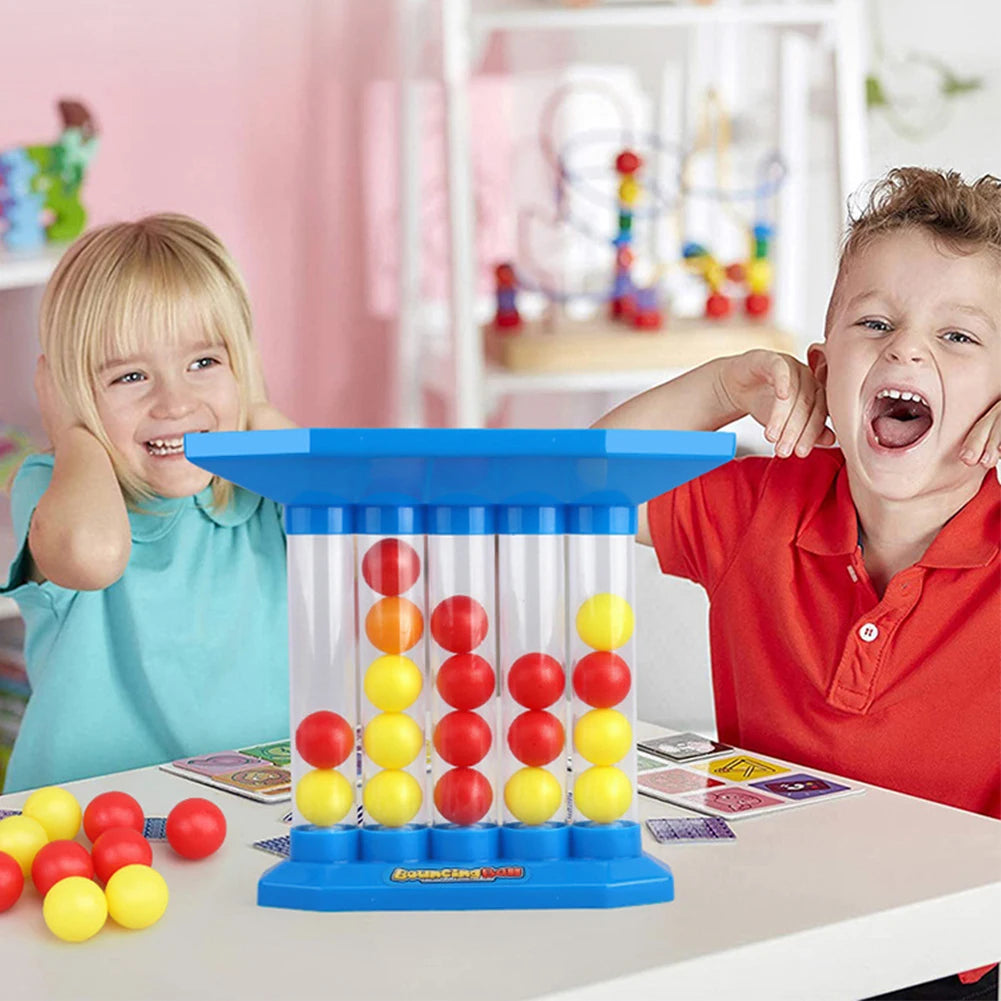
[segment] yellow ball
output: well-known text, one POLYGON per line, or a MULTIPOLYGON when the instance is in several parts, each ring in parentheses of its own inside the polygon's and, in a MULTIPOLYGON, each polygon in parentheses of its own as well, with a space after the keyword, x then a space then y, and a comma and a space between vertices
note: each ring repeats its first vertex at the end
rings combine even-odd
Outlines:
POLYGON ((576 617, 576 627, 578 634, 584 643, 596 650, 611 651, 623 646, 632 636, 634 625, 633 612, 628 602, 620 596, 608 593, 601 593, 593 596, 582 603, 576 617))
POLYGON ((49 840, 71 840, 75 838, 80 828, 82 813, 80 805, 74 796, 66 790, 58 787, 46 787, 37 790, 28 797, 22 809, 22 814, 38 821, 45 830, 49 840))
POLYGON ((131 929, 144 929, 158 921, 165 911, 168 903, 169 893, 165 880, 158 872, 146 865, 129 864, 116 871, 109 879, 106 886, 107 911, 118 924, 131 929))
POLYGON ((363 799, 365 810, 376 822, 387 827, 401 827, 414 818, 420 809, 423 799, 421 787, 415 778, 407 772, 395 770, 385 770, 373 776, 366 784, 363 793, 363 799))
POLYGON ((620 183, 618 191, 620 201, 624 204, 630 206, 636 204, 639 198, 640 192, 640 187, 638 182, 632 177, 626 177, 620 183))
POLYGON ((629 752, 632 742, 632 731, 629 721, 623 713, 609 708, 601 708, 588 711, 577 722, 574 728, 574 747, 590 763, 596 765, 612 765, 619 761, 629 752))
POLYGON ((366 726, 363 737, 363 745, 365 752, 374 763, 385 769, 399 769, 405 767, 414 761, 424 746, 424 735, 422 730, 410 716, 397 712, 377 714, 366 726))
POLYGON ((24 815, 19 816, 15 815, 0 820, 0 850, 13 857, 19 864, 25 877, 29 876, 32 863, 37 853, 49 840, 46 830, 38 820, 24 815))
POLYGON ((505 785, 504 798, 508 810, 522 823, 528 825, 538 825, 550 820, 559 807, 563 799, 563 792, 559 781, 547 769, 535 767, 524 767, 512 775, 505 785))
POLYGON ((411 706, 417 699, 422 689, 423 681, 420 669, 409 657, 399 654, 388 654, 379 657, 373 661, 366 672, 364 679, 364 691, 370 702, 380 710, 386 712, 399 712, 411 706))
POLYGON ((353 789, 349 781, 340 772, 330 769, 314 769, 302 777, 297 784, 295 798, 297 808, 304 818, 310 823, 320 827, 332 826, 340 822, 347 814, 353 804, 353 789))
POLYGON ((95 882, 82 876, 70 876, 56 882, 45 896, 43 903, 43 918, 52 933, 62 940, 70 942, 81 942, 93 937, 104 925, 109 911, 105 894, 95 882))
POLYGON ((620 769, 609 766, 595 766, 586 770, 577 778, 574 788, 574 803, 577 809, 589 819, 597 823, 609 823, 616 820, 624 814, 629 807, 632 799, 632 787, 628 778, 620 769))

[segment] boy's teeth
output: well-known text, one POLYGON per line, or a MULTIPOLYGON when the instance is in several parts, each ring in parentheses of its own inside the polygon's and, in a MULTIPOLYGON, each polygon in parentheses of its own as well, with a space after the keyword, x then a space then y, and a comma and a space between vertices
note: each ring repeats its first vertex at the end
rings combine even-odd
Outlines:
POLYGON ((900 399, 906 401, 917 401, 928 407, 927 401, 919 394, 912 392, 893 389, 884 389, 877 394, 877 398, 885 398, 900 399))

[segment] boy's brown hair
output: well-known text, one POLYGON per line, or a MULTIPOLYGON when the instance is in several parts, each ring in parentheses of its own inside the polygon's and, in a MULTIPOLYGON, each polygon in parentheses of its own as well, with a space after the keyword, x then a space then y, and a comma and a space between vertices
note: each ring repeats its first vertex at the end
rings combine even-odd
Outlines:
POLYGON ((840 257, 838 272, 827 313, 825 330, 829 328, 840 282, 847 264, 878 237, 904 228, 919 227, 927 231, 951 253, 966 254, 987 249, 1001 262, 1001 179, 987 173, 972 183, 966 183, 958 172, 911 167, 893 169, 874 186, 862 211, 851 217, 840 257))

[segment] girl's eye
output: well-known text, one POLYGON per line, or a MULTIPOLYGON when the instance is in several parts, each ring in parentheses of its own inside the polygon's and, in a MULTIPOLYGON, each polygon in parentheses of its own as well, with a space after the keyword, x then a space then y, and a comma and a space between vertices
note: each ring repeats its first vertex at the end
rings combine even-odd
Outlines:
POLYGON ((139 382, 146 377, 140 372, 135 371, 133 372, 129 372, 113 380, 113 383, 128 384, 139 382))
POLYGON ((191 369, 196 370, 204 370, 219 364, 218 359, 211 357, 203 357, 192 363, 191 369))
POLYGON ((962 331, 949 331, 943 335, 945 339, 952 343, 963 344, 973 344, 978 343, 971 337, 962 331))
POLYGON ((890 325, 885 321, 880 319, 866 319, 859 321, 859 325, 867 329, 879 332, 886 332, 891 329, 890 325))

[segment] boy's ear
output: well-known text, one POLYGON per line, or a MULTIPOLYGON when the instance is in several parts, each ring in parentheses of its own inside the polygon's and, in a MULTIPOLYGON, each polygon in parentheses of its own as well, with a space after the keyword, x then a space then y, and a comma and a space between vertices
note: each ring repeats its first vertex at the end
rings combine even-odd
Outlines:
POLYGON ((828 369, 826 354, 826 345, 822 343, 815 343, 810 345, 807 351, 807 358, 809 366, 814 375, 820 384, 826 388, 828 369))

